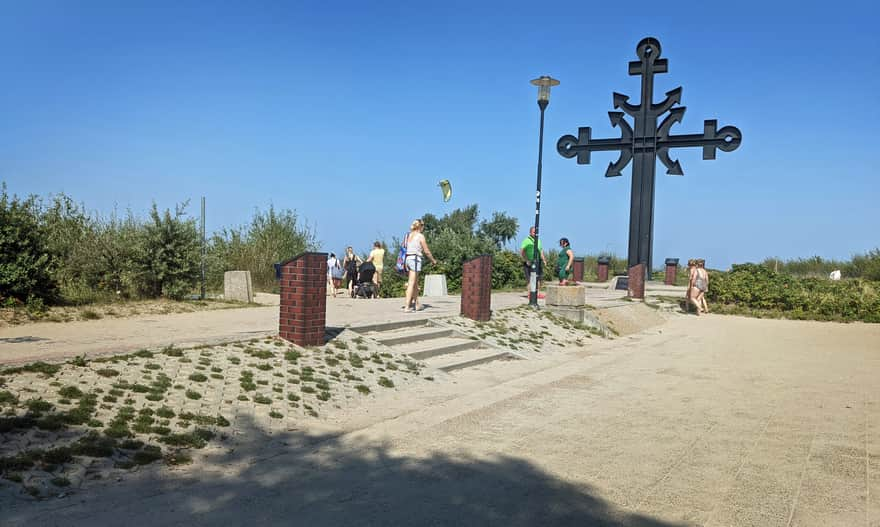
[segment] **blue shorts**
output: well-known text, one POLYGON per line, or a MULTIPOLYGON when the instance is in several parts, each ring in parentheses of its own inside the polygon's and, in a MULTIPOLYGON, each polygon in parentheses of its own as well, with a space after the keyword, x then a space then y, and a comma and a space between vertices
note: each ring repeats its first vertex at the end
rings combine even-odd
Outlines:
POLYGON ((418 255, 407 255, 405 260, 405 264, 407 271, 411 271, 420 272, 422 269, 422 257, 418 255))

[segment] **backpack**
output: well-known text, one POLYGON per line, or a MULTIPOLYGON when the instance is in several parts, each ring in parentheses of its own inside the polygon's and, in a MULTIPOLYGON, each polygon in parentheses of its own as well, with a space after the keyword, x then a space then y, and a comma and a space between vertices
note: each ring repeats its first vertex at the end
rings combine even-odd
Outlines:
POLYGON ((408 241, 408 232, 404 238, 399 251, 395 267, 396 272, 400 274, 406 274, 405 258, 406 260, 406 248, 408 241))

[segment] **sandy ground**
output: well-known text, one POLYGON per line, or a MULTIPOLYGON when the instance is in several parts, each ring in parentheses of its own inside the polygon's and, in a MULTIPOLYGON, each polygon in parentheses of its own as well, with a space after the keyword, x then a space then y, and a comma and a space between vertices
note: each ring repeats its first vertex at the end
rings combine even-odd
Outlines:
MULTIPOLYGON (((193 466, 177 471, 156 465, 69 497, 38 502, 22 501, 0 511, 0 523, 7 525, 386 525, 628 525, 878 526, 880 515, 880 325, 759 320, 736 317, 667 315, 667 323, 616 340, 591 340, 586 347, 536 360, 491 363, 450 375, 444 381, 391 390, 332 422, 280 430, 266 429, 256 420, 239 431, 246 438, 237 448, 214 452, 193 466)), ((645 306, 623 306, 621 310, 647 310, 645 306)))

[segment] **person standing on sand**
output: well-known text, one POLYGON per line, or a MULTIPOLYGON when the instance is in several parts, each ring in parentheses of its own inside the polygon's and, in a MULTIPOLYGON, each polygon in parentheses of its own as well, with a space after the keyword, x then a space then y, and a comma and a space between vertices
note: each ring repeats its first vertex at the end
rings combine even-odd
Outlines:
POLYGON ((346 255, 343 261, 343 265, 342 266, 345 271, 348 281, 348 287, 349 295, 353 297, 354 291, 354 286, 357 282, 358 268, 363 261, 353 250, 353 247, 349 246, 346 250, 346 255))
POLYGON ((423 234, 424 224, 420 219, 415 219, 411 225, 411 230, 407 238, 406 249, 405 265, 408 275, 408 280, 406 292, 404 311, 409 313, 423 309, 418 302, 418 275, 422 269, 423 254, 427 256, 435 266, 437 263, 430 250, 423 234))
POLYGON ((695 300, 697 292, 694 285, 696 277, 696 259, 689 259, 687 263, 688 267, 688 284, 686 294, 686 303, 685 307, 686 313, 689 313, 692 302, 697 307, 697 314, 699 314, 700 307, 695 300))
MULTIPOLYGON (((532 262, 535 257, 535 228, 531 227, 529 231, 529 236, 522 241, 520 253, 523 263, 527 289, 526 296, 530 295, 530 288, 531 270, 532 262)), ((542 247, 541 240, 538 240, 538 244, 537 250, 543 262, 543 269, 547 269, 547 262, 542 247)), ((536 278, 537 289, 540 290, 540 280, 542 276, 542 272, 538 272, 536 278)))
POLYGON ((379 241, 373 243, 373 247, 366 261, 372 263, 376 270, 373 276, 373 282, 376 286, 377 295, 373 298, 378 298, 378 292, 381 286, 384 263, 385 251, 379 241))
POLYGON ((339 287, 343 270, 335 254, 331 252, 327 261, 328 270, 327 271, 327 296, 330 296, 332 290, 332 295, 335 299, 339 287))
POLYGON ((698 308, 701 308, 704 313, 708 313, 709 310, 705 295, 708 290, 709 284, 709 276, 707 271, 705 268, 705 259, 698 259, 696 262, 696 273, 695 286, 697 290, 697 296, 698 308))
POLYGON ((573 251, 570 246, 570 241, 564 237, 559 240, 560 250, 558 257, 558 271, 559 285, 567 285, 572 277, 572 268, 574 260, 573 251))

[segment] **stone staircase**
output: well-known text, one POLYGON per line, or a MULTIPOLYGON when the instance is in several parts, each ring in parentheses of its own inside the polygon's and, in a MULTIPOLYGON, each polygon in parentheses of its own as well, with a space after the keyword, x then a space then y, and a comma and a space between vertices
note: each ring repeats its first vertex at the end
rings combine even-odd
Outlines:
POLYGON ((347 328, 350 330, 386 346, 415 360, 423 361, 428 367, 448 372, 474 366, 496 360, 510 360, 522 358, 509 351, 493 347, 482 341, 464 335, 453 329, 442 326, 427 318, 402 321, 347 328))

